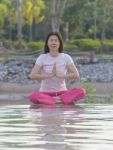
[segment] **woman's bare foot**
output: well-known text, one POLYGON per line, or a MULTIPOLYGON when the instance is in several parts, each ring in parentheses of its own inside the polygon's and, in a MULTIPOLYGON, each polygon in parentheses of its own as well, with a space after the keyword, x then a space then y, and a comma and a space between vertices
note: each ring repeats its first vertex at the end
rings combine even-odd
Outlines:
POLYGON ((54 97, 56 101, 56 105, 57 104, 61 103, 61 98, 59 96, 55 96, 57 97, 54 97))

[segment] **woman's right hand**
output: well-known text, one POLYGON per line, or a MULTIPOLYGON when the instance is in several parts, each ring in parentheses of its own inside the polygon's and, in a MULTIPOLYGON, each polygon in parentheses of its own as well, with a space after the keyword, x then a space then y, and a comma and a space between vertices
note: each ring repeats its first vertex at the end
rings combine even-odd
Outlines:
POLYGON ((52 73, 52 77, 56 76, 56 63, 53 64, 52 73))

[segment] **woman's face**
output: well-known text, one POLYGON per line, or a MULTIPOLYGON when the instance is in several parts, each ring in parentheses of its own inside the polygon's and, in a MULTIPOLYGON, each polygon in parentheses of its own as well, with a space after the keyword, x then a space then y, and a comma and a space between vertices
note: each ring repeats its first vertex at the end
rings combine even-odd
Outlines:
POLYGON ((53 35, 49 37, 48 42, 47 44, 51 52, 52 51, 58 51, 60 44, 58 37, 55 35, 53 35))

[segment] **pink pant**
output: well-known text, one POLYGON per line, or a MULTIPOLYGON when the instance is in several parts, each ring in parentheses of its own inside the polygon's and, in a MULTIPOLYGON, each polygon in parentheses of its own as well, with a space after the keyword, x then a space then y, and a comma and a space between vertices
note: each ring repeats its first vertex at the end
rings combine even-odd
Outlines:
POLYGON ((38 91, 32 92, 29 96, 29 98, 32 103, 39 104, 39 103, 44 104, 51 105, 56 103, 55 98, 56 96, 60 97, 61 100, 63 104, 69 104, 73 102, 74 101, 80 100, 82 98, 86 95, 86 90, 83 88, 72 88, 74 89, 70 89, 66 91, 54 92, 42 92, 38 91))

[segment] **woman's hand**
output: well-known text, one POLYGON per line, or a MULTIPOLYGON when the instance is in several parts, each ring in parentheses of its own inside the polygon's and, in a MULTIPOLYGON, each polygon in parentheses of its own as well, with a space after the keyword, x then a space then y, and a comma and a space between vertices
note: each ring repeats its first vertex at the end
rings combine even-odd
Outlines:
POLYGON ((65 76, 67 76, 63 73, 58 71, 56 67, 56 63, 54 63, 52 71, 51 77, 55 77, 55 76, 60 78, 65 79, 65 76))
POLYGON ((51 75, 52 77, 56 76, 56 62, 55 64, 54 62, 52 71, 51 75))

